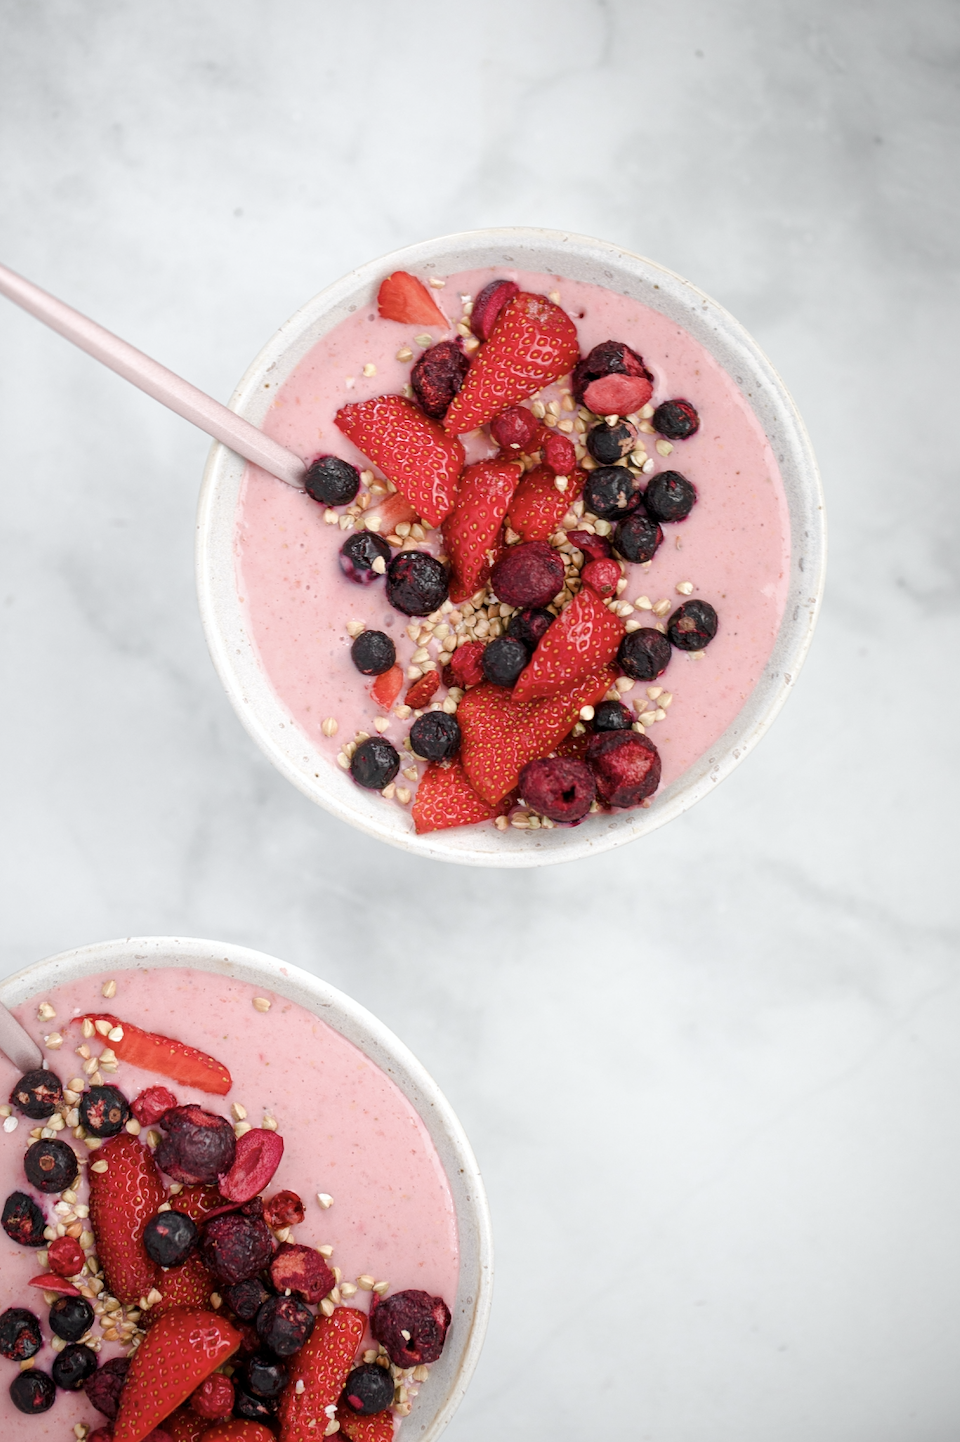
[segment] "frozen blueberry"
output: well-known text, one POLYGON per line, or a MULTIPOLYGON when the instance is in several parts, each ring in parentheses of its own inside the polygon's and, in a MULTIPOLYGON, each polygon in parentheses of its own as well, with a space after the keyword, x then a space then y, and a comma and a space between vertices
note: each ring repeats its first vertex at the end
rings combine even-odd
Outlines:
POLYGON ((663 538, 663 534, 659 524, 655 521, 641 508, 616 525, 613 540, 614 549, 626 560, 635 563, 642 563, 652 559, 663 538))
POLYGON ((460 389, 471 364, 456 340, 442 341, 426 350, 412 369, 410 380, 414 393, 423 411, 431 418, 437 420, 442 419, 454 397, 460 389))
POLYGON ((670 617, 667 624, 667 633, 672 644, 679 649, 687 651, 703 650, 717 634, 718 616, 713 606, 705 600, 694 599, 684 602, 670 617))
POLYGON ((204 1263, 217 1278, 228 1286, 253 1278, 269 1264, 275 1249, 274 1239, 267 1225, 260 1216, 247 1216, 240 1212, 232 1212, 212 1219, 205 1224, 201 1233, 200 1249, 204 1263))
POLYGON ((247 1361, 243 1369, 242 1380, 248 1391, 257 1397, 271 1399, 279 1396, 288 1384, 289 1374, 287 1367, 280 1361, 262 1354, 256 1354, 247 1361))
POLYGON ((125 1357, 116 1357, 107 1361, 89 1379, 84 1386, 86 1397, 93 1406, 111 1421, 117 1416, 120 1394, 130 1366, 130 1359, 125 1357))
POLYGON ((308 469, 304 478, 305 489, 312 498, 324 506, 331 507, 346 505, 353 501, 359 490, 360 478, 358 471, 353 465, 337 456, 326 455, 315 458, 308 469))
POLYGON ((10 1385, 9 1392, 14 1405, 19 1411, 28 1415, 37 1415, 47 1411, 53 1405, 56 1395, 56 1387, 52 1378, 47 1373, 35 1368, 17 1374, 10 1385))
POLYGON ((672 654, 669 640, 664 634, 653 628, 641 628, 625 635, 618 649, 617 662, 622 672, 631 679, 649 682, 657 679, 666 669, 672 654))
POLYGON ((187 1215, 174 1209, 157 1214, 148 1221, 144 1229, 143 1240, 147 1253, 154 1262, 165 1268, 175 1267, 184 1263, 197 1244, 199 1230, 196 1223, 187 1215))
POLYGON ((374 1415, 383 1411, 392 1404, 394 1395, 394 1381, 388 1368, 371 1363, 356 1367, 347 1377, 341 1399, 353 1412, 363 1416, 374 1415))
POLYGON ((410 745, 415 754, 430 761, 440 761, 456 755, 461 746, 461 729, 455 717, 442 711, 429 711, 413 722, 410 732, 410 745))
POLYGON ((52 1366, 52 1374, 55 1384, 63 1390, 78 1391, 93 1374, 97 1370, 98 1362, 97 1354, 87 1345, 72 1342, 56 1356, 52 1366))
POLYGON ((418 1289, 409 1289, 392 1294, 385 1298, 371 1315, 371 1329, 376 1340, 384 1345, 394 1365, 405 1368, 436 1361, 440 1356, 451 1320, 451 1314, 443 1299, 418 1289))
POLYGON ((30 1072, 21 1077, 14 1087, 9 1098, 10 1104, 24 1115, 35 1120, 45 1119, 53 1114, 57 1106, 63 1099, 63 1088, 55 1074, 44 1069, 39 1069, 30 1072))
POLYGON ((652 477, 643 496, 645 509, 655 520, 665 523, 674 523, 684 520, 690 513, 697 500, 697 491, 693 484, 677 471, 664 471, 652 477))
POLYGON ((380 736, 369 738, 358 745, 350 763, 350 771, 355 783, 366 789, 381 790, 395 778, 400 766, 400 757, 397 751, 389 741, 380 736))
POLYGON ((625 705, 619 701, 610 700, 601 702, 596 706, 593 721, 593 731, 604 731, 627 730, 631 729, 634 717, 625 705))
POLYGON ((210 1184, 229 1171, 235 1160, 236 1140, 233 1128, 225 1118, 207 1111, 194 1103, 165 1111, 161 1123, 166 1133, 156 1150, 155 1157, 160 1168, 175 1180, 185 1185, 210 1184))
POLYGON ((438 609, 448 597, 448 582, 446 568, 434 557, 425 551, 411 550, 401 552, 390 561, 387 571, 387 599, 394 608, 409 616, 424 616, 438 609))
POLYGON ((10 1360, 19 1361, 27 1360, 38 1352, 42 1344, 42 1336, 38 1318, 31 1312, 23 1308, 9 1308, 0 1315, 0 1354, 10 1360))
POLYGON ((577 823, 588 813, 596 794, 596 786, 592 774, 584 762, 570 757, 556 757, 531 761, 524 766, 519 776, 519 790, 526 804, 542 815, 558 823, 577 823))
POLYGON ((272 1294, 257 1276, 224 1288, 223 1296, 229 1308, 243 1321, 249 1322, 255 1318, 260 1308, 272 1294))
POLYGON ((492 568, 491 585, 495 594, 501 602, 517 608, 539 608, 547 606, 564 585, 564 564, 557 551, 544 541, 532 541, 511 546, 492 568))
POLYGON ((24 1157, 24 1168, 28 1181, 40 1191, 47 1194, 58 1193, 69 1187, 77 1177, 79 1168, 76 1154, 68 1144, 58 1139, 44 1139, 34 1142, 27 1150, 24 1157))
POLYGON ((520 639, 508 635, 496 638, 485 646, 481 660, 482 667, 486 680, 498 686, 512 687, 516 682, 528 663, 528 655, 527 648, 520 639))
POLYGON ((38 1205, 29 1195, 19 1191, 15 1191, 6 1198, 2 1214, 2 1226, 7 1235, 19 1245, 36 1248, 46 1245, 44 1234, 46 1223, 44 1216, 38 1205))
POLYGON ((123 1128, 130 1115, 130 1107, 122 1093, 113 1085, 101 1085, 92 1087, 84 1093, 79 1104, 81 1123, 92 1135, 103 1138, 114 1136, 123 1128))
POLYGON ((261 1308, 256 1317, 256 1331, 262 1343, 278 1358, 288 1357, 301 1348, 309 1338, 315 1324, 314 1313, 303 1303, 292 1297, 271 1297, 261 1308))
POLYGON ((364 531, 351 535, 344 543, 339 552, 339 563, 341 571, 348 579, 357 584, 368 585, 377 580, 379 575, 383 574, 390 558, 390 547, 383 538, 370 531, 364 531), (374 570, 374 561, 383 560, 384 570, 374 570))
POLYGON ((621 421, 613 427, 603 423, 596 426, 587 434, 586 441, 587 449, 601 467, 612 466, 631 452, 638 444, 638 433, 633 425, 625 421, 621 421))
POLYGON ((51 1304, 49 1315, 49 1325, 54 1334, 68 1342, 76 1342, 91 1328, 94 1318, 94 1309, 83 1296, 61 1295, 51 1304))
POLYGON ((365 676, 379 675, 391 668, 396 663, 396 651, 394 643, 388 635, 381 631, 363 631, 353 642, 351 648, 351 658, 358 671, 365 676))
POLYGON ((664 402, 656 408, 652 418, 652 425, 659 434, 671 440, 680 440, 688 438, 696 433, 700 424, 698 413, 690 402, 684 399, 679 398, 664 402))
POLYGON ((638 475, 625 466, 603 466, 589 472, 583 491, 583 499, 585 510, 603 519, 618 519, 636 510, 641 500, 641 494, 638 475))
POLYGON ((553 613, 543 607, 525 607, 513 613, 508 623, 507 634, 523 643, 529 654, 533 652, 547 630, 556 618, 553 613))

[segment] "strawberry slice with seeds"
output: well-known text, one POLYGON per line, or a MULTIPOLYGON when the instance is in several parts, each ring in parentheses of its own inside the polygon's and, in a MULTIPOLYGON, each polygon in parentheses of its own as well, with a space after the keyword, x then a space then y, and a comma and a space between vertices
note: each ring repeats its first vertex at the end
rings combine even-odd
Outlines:
POLYGON ((399 395, 385 395, 342 407, 335 417, 338 428, 367 456, 375 463, 422 518, 432 527, 438 527, 454 505, 456 484, 464 463, 464 449, 457 438, 446 434, 442 426, 430 419, 412 402, 399 395))
POLYGON ((518 703, 506 689, 485 683, 469 690, 458 707, 457 717, 462 733, 460 759, 472 788, 488 803, 495 805, 518 785, 520 771, 527 762, 547 755, 570 731, 578 718, 581 707, 596 704, 614 683, 617 673, 608 665, 565 688, 551 698, 518 703))
POLYGON ((316 1325, 308 1341, 291 1359, 289 1381, 280 1401, 280 1442, 313 1442, 324 1434, 331 1420, 327 1408, 335 1408, 362 1340, 367 1323, 367 1316, 357 1309, 342 1306, 335 1309, 331 1316, 318 1316, 316 1325))
POLYGON ((175 1308, 156 1319, 134 1355, 120 1397, 112 1442, 140 1442, 191 1395, 194 1390, 239 1348, 242 1336, 230 1323, 212 1311, 175 1308))
POLYGON ((403 686, 403 671, 399 665, 394 664, 389 670, 380 674, 376 679, 371 688, 371 693, 374 699, 384 711, 389 711, 392 707, 403 686))
POLYGON ((515 463, 495 459, 483 461, 467 466, 460 480, 454 507, 443 524, 444 541, 453 565, 450 596, 454 603, 465 600, 487 582, 492 564, 491 553, 495 555, 503 521, 523 473, 515 463))
POLYGON ((492 819, 506 809, 502 803, 490 804, 474 791, 459 761, 450 764, 430 763, 421 778, 411 812, 418 834, 472 824, 492 819))
POLYGON ((211 1424, 207 1421, 202 1436, 205 1442, 275 1442, 275 1435, 271 1429, 261 1423, 250 1420, 237 1419, 223 1421, 211 1424))
POLYGON ((119 1030, 120 1037, 109 1036, 109 1044, 119 1060, 148 1071, 156 1072, 182 1084, 207 1092, 223 1095, 231 1090, 232 1079, 226 1067, 213 1057, 178 1040, 149 1032, 109 1014, 89 1013, 76 1020, 107 1023, 111 1032, 119 1030))
POLYGON ((576 327, 566 312, 542 295, 520 292, 507 303, 498 316, 489 339, 477 352, 461 389, 452 401, 444 420, 445 429, 453 435, 468 432, 489 421, 502 410, 534 395, 544 386, 571 371, 579 357, 576 327))
POLYGON ((184 1263, 161 1272, 157 1287, 162 1292, 162 1300, 153 1307, 150 1315, 154 1318, 163 1314, 175 1307, 191 1309, 209 1309, 211 1294, 217 1289, 215 1280, 196 1252, 190 1255, 184 1263))
POLYGON ((172 1442, 199 1442, 200 1437, 211 1427, 209 1419, 201 1417, 187 1405, 178 1409, 170 1416, 164 1419, 162 1430, 169 1436, 172 1442))
POLYGON ((574 470, 567 478, 567 487, 563 490, 557 489, 555 473, 546 464, 529 471, 520 482, 507 513, 507 524, 523 541, 548 540, 556 533, 565 514, 579 495, 585 478, 585 472, 574 470))
POLYGON ((449 329, 449 323, 422 282, 410 273, 398 271, 386 277, 379 288, 378 297, 378 309, 381 317, 403 323, 449 329))
POLYGON ((374 529, 370 524, 371 519, 377 518, 380 523, 376 533, 385 537, 393 533, 398 525, 415 523, 419 518, 417 512, 400 492, 396 491, 388 495, 381 501, 370 507, 365 514, 367 529, 374 529))
POLYGON ((231 1205, 221 1193, 215 1184, 191 1184, 183 1187, 178 1194, 172 1194, 166 1198, 175 1210, 183 1213, 199 1225, 212 1215, 223 1210, 231 1205))
POLYGON ((144 1228, 165 1200, 165 1191, 159 1170, 149 1149, 133 1135, 123 1132, 107 1141, 91 1156, 89 1205, 91 1226, 96 1239, 96 1250, 102 1266, 109 1291, 124 1304, 133 1304, 156 1285, 159 1270, 147 1253, 143 1241, 144 1228))
POLYGON ((590 586, 583 587, 542 637, 529 663, 520 676, 513 690, 513 699, 518 702, 551 697, 613 660, 625 632, 624 624, 598 597, 590 586))
POLYGON ((393 1414, 389 1408, 373 1415, 364 1416, 356 1414, 349 1406, 340 1406, 337 1411, 336 1418, 340 1425, 340 1431, 348 1442, 392 1442, 395 1434, 393 1414))

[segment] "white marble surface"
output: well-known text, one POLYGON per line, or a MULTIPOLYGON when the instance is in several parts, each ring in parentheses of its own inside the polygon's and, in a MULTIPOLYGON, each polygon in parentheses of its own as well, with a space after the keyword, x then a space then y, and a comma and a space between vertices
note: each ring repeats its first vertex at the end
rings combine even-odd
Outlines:
POLYGON ((450 1440, 616 1437, 682 1442, 948 1442, 960 1424, 957 914, 954 849, 957 560, 949 523, 956 458, 943 420, 955 388, 956 69, 960 11, 947 0, 914 5, 620 0, 441 3, 170 0, 156 8, 119 0, 8 0, 0 12, 0 257, 223 398, 278 321, 353 263, 429 234, 493 223, 543 224, 608 237, 689 275, 747 323, 792 388, 820 454, 831 516, 831 575, 820 630, 797 692, 766 742, 710 800, 644 843, 572 868, 502 876, 421 863, 340 827, 275 775, 234 720, 203 647, 192 587, 192 518, 206 440, 6 304, 0 306, 3 968, 122 933, 184 933, 243 941, 316 971, 368 1004, 417 1050, 461 1113, 485 1169, 499 1242, 498 1292, 487 1351, 450 1440))

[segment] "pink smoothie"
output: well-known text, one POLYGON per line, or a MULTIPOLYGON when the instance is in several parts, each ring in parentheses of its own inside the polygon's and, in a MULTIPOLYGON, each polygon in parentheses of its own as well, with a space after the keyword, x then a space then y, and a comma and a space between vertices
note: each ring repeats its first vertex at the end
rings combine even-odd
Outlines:
MULTIPOLYGON (((442 1297, 453 1309, 458 1281, 458 1236, 451 1193, 438 1155, 420 1118, 393 1081, 350 1042, 308 1011, 278 995, 244 983, 185 968, 116 972, 117 994, 107 1002, 101 994, 107 975, 68 984, 13 1010, 39 1044, 54 1029, 64 1037, 63 1047, 44 1052, 44 1064, 64 1082, 82 1074, 80 1026, 70 1020, 86 1012, 109 1011, 123 1020, 190 1044, 218 1058, 230 1071, 234 1087, 225 1097, 197 1091, 121 1062, 117 1073, 102 1076, 131 1100, 146 1086, 169 1085, 181 1104, 193 1102, 226 1117, 238 1102, 254 1127, 272 1116, 284 1141, 283 1159, 265 1194, 287 1189, 301 1196, 307 1213, 289 1240, 313 1246, 333 1246, 328 1265, 339 1268, 345 1283, 364 1276, 388 1283, 391 1292, 414 1287, 442 1297), (42 1000, 52 1005, 56 1017, 39 1020, 37 1011, 42 1000), (272 1002, 266 1013, 253 1007, 254 996, 272 1002), (317 1192, 333 1198, 332 1206, 321 1208, 317 1192)), ((16 1411, 7 1391, 19 1364, 0 1357, 0 1420, 13 1437, 68 1442, 77 1421, 99 1427, 104 1420, 81 1394, 59 1391, 52 1409, 32 1418, 16 1411)), ((45 1340, 35 1364, 48 1373, 53 1361, 43 1293, 27 1283, 45 1270, 35 1250, 21 1247, 0 1232, 0 1310, 22 1306, 39 1316, 45 1340)), ((33 1128, 44 1125, 16 1114, 16 1129, 0 1131, 4 1199, 14 1189, 33 1195, 52 1222, 57 1196, 42 1198, 27 1184, 21 1163, 33 1128)), ((6 1100, 19 1076, 14 1067, 0 1055, 0 1090, 6 1100)), ((368 1312, 371 1293, 360 1288, 344 1302, 368 1312)), ((97 1158, 66 1129, 56 1134, 73 1145, 83 1160, 97 1158)), ((75 1189, 81 1209, 88 1194, 85 1165, 75 1189)), ((104 1341, 100 1361, 126 1350, 104 1341)), ((95 1056, 105 1044, 100 1036, 86 1044, 95 1056)))
MULTIPOLYGON (((454 324, 462 319, 463 297, 474 297, 495 275, 513 279, 525 290, 554 295, 576 323, 582 355, 604 339, 622 340, 640 353, 656 380, 652 404, 682 396, 693 403, 702 420, 697 434, 661 455, 656 434, 643 437, 652 464, 644 481, 663 469, 679 470, 698 487, 699 501, 686 522, 664 526, 664 540, 652 562, 628 567, 623 601, 669 602, 668 615, 689 595, 710 601, 719 614, 719 632, 704 654, 676 652, 659 684, 672 699, 665 711, 653 697, 646 708, 661 714, 645 724, 663 759, 663 787, 675 780, 711 747, 736 716, 764 670, 779 628, 788 586, 789 526, 786 497, 776 462, 759 422, 733 381, 697 340, 663 314, 601 287, 551 275, 498 269, 453 274, 434 296, 454 324)), ((237 581, 264 671, 290 717, 331 761, 357 731, 375 734, 375 719, 384 714, 370 696, 370 682, 351 665, 348 621, 385 631, 393 638, 405 672, 418 643, 407 634, 408 619, 388 606, 382 584, 360 587, 341 577, 336 558, 346 532, 326 522, 322 505, 248 466, 237 524, 237 581), (321 723, 332 716, 338 724, 334 737, 324 736, 321 723)), ((380 319, 374 304, 345 319, 308 353, 279 389, 263 429, 304 457, 335 453, 362 469, 374 469, 334 425, 335 412, 345 403, 403 389, 414 361, 396 359, 405 345, 417 359, 424 347, 415 337, 431 334, 433 343, 448 333, 380 319)), ((485 431, 464 438, 469 461, 495 452, 485 431)), ((385 735, 400 749, 411 721, 391 715, 385 735)), ((647 626, 667 618, 639 608, 628 618, 647 626)), ((642 682, 623 695, 628 706, 647 695, 642 682)), ((537 399, 563 402, 563 381, 537 399)), ((439 535, 427 532, 427 545, 438 552, 439 535)), ((442 646, 433 640, 425 648, 435 660, 442 646)), ((560 408, 558 419, 575 420, 577 414, 560 408)), ((402 750, 405 767, 417 764, 402 750)))

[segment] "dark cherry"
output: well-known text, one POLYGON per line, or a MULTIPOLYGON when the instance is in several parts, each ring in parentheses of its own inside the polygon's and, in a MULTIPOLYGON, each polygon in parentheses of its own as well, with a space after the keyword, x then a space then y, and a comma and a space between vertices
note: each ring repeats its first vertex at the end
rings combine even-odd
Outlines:
POLYGON ((446 568, 434 557, 423 550, 400 551, 390 562, 387 569, 387 599, 394 608, 409 616, 424 616, 438 609, 448 597, 448 581, 446 568))
POLYGON ((304 485, 307 492, 315 501, 328 507, 334 507, 346 505, 353 501, 359 491, 360 483, 359 473, 353 465, 337 456, 325 455, 314 459, 304 476, 304 485))
POLYGON ((430 761, 441 761, 456 755, 461 746, 461 729, 455 717, 442 711, 429 711, 414 721, 410 731, 410 745, 415 754, 430 761))
POLYGON ((689 438, 698 431, 700 423, 698 413, 690 402, 680 398, 661 403, 654 412, 651 423, 658 433, 671 440, 681 440, 689 438))
POLYGON ((42 1344, 42 1336, 39 1321, 35 1314, 23 1308, 9 1308, 0 1315, 0 1355, 10 1360, 19 1362, 29 1359, 39 1351, 42 1344))
POLYGON ((644 493, 644 504, 647 511, 655 520, 665 523, 674 523, 684 520, 690 513, 697 500, 697 491, 693 484, 677 471, 664 471, 652 477, 644 493))
POLYGON ((544 541, 531 541, 510 547, 494 566, 491 577, 491 585, 495 594, 501 602, 519 608, 547 606, 562 588, 564 581, 564 564, 557 551, 544 541))
POLYGON ((63 1390, 78 1391, 98 1368, 98 1357, 92 1348, 83 1344, 71 1343, 56 1356, 52 1366, 52 1374, 55 1384, 63 1390))
POLYGON ((659 524, 650 517, 644 509, 638 509, 616 526, 613 538, 613 543, 615 551, 626 560, 635 563, 643 563, 652 559, 663 539, 663 534, 659 524))
POLYGON ((173 1210, 157 1213, 144 1227, 143 1240, 147 1252, 151 1259, 163 1268, 180 1266, 193 1251, 197 1244, 199 1233, 197 1225, 187 1214, 173 1210))
POLYGON ((379 575, 385 572, 373 569, 375 560, 382 560, 384 564, 384 571, 390 559, 391 552, 388 543, 381 537, 370 531, 363 531, 352 535, 344 542, 339 553, 339 563, 341 571, 348 579, 357 584, 368 585, 377 580, 379 575))
POLYGON ((514 612, 508 623, 507 634, 521 641, 531 654, 556 618, 553 613, 543 607, 526 607, 514 612))
POLYGON ((393 780, 399 771, 401 756, 389 741, 382 737, 369 737, 358 745, 350 763, 350 773, 356 783, 366 789, 381 790, 393 780))
POLYGON ((63 1099, 63 1089, 60 1080, 51 1072, 44 1069, 37 1069, 22 1076, 13 1088, 9 1098, 10 1104, 24 1115, 35 1120, 45 1119, 53 1114, 57 1106, 63 1099))
POLYGON ((425 351, 412 369, 410 380, 414 393, 423 411, 431 418, 437 420, 442 419, 454 397, 460 390, 471 363, 456 340, 442 341, 425 351))
POLYGON ((68 1144, 58 1139, 44 1139, 34 1142, 27 1150, 24 1157, 24 1170, 29 1182, 40 1191, 47 1194, 58 1193, 71 1186, 78 1176, 79 1166, 76 1154, 68 1144))
POLYGON ((683 603, 670 617, 667 624, 667 633, 672 644, 679 649, 686 651, 696 651, 704 649, 715 637, 718 627, 718 616, 713 606, 705 600, 693 599, 683 603))
POLYGON ((52 1378, 46 1372, 33 1368, 18 1374, 11 1383, 9 1389, 10 1396, 16 1408, 21 1412, 28 1415, 37 1415, 47 1411, 53 1405, 56 1395, 56 1387, 52 1378))
POLYGON ((36 1202, 28 1194, 14 1190, 7 1198, 4 1204, 2 1215, 2 1226, 7 1235, 19 1245, 35 1248, 45 1247, 47 1240, 44 1236, 46 1222, 43 1214, 36 1202))
POLYGON ((404 1368, 433 1362, 439 1358, 451 1320, 451 1314, 443 1299, 418 1289, 410 1289, 392 1294, 381 1301, 371 1316, 371 1327, 374 1337, 383 1345, 394 1364, 404 1368))
POLYGON ((639 438, 636 428, 630 422, 620 421, 614 427, 602 422, 587 433, 586 442, 587 450, 601 466, 611 466, 629 454, 637 445, 639 438))
POLYGON ((626 634, 620 644, 617 655, 617 662, 623 674, 635 680, 650 682, 656 680, 665 670, 671 658, 672 652, 668 637, 654 628, 641 628, 626 634))
POLYGON ((115 1136, 123 1128, 130 1115, 130 1107, 122 1093, 113 1085, 101 1085, 92 1087, 84 1093, 79 1104, 81 1123, 92 1135, 103 1138, 115 1136))
POLYGON ((84 1385, 84 1390, 88 1400, 93 1406, 111 1421, 117 1416, 120 1394, 130 1366, 130 1359, 125 1357, 116 1357, 105 1362, 84 1385))
POLYGON ((303 1346, 309 1338, 315 1324, 314 1314, 305 1304, 292 1297, 271 1297, 260 1309, 256 1318, 256 1331, 263 1345, 279 1358, 289 1357, 303 1346))
POLYGON ((593 721, 593 731, 605 731, 628 730, 632 728, 634 717, 626 706, 620 701, 609 700, 601 702, 596 706, 593 721))
POLYGON ((588 813, 596 794, 594 778, 584 762, 570 757, 556 757, 531 761, 524 766, 519 776, 519 790, 526 804, 542 815, 558 823, 576 823, 588 813))
POLYGON ((260 1398, 272 1399, 278 1397, 287 1386, 289 1378, 288 1368, 280 1361, 262 1354, 257 1354, 247 1360, 243 1370, 243 1382, 248 1391, 260 1398))
POLYGON ((230 1171, 235 1159, 236 1139, 233 1128, 224 1117, 207 1111, 194 1103, 173 1108, 164 1113, 161 1124, 166 1132, 155 1153, 158 1166, 176 1181, 186 1185, 213 1183, 220 1176, 230 1171))
POLYGON ((248 1216, 240 1212, 232 1212, 212 1219, 205 1224, 201 1233, 200 1250, 204 1262, 219 1280, 229 1286, 253 1278, 269 1264, 275 1249, 275 1243, 270 1229, 260 1216, 248 1216))
POLYGON ((341 1401, 357 1414, 364 1416, 374 1415, 383 1411, 392 1404, 394 1395, 394 1381, 388 1368, 371 1363, 356 1367, 349 1374, 344 1385, 341 1401))
POLYGON ((92 1305, 82 1296, 61 1295, 51 1305, 49 1315, 49 1325, 54 1334, 68 1342, 77 1342, 92 1326, 95 1314, 92 1305))
POLYGON ((638 475, 625 466, 603 466, 589 472, 583 491, 584 510, 603 519, 617 519, 625 516, 636 510, 642 500, 638 475))
POLYGON ((487 340, 502 309, 519 291, 519 287, 515 282, 505 279, 495 279, 487 284, 479 293, 475 299, 470 320, 471 330, 482 341, 487 340))
POLYGON ((648 738, 632 731, 596 732, 587 745, 586 760, 595 777, 598 796, 607 805, 625 808, 635 806, 652 794, 660 783, 661 761, 656 747, 648 738))
POLYGON ((351 648, 351 660, 360 673, 368 676, 379 675, 390 669, 396 663, 396 649, 393 641, 387 634, 381 631, 372 630, 363 632, 354 639, 351 648))
POLYGON ((485 646, 482 656, 481 663, 485 679, 493 684, 504 687, 513 687, 528 663, 528 651, 521 639, 507 635, 496 638, 485 646))

